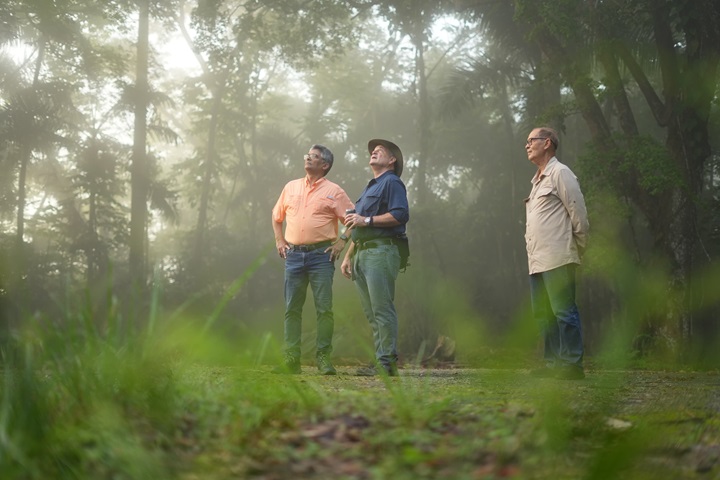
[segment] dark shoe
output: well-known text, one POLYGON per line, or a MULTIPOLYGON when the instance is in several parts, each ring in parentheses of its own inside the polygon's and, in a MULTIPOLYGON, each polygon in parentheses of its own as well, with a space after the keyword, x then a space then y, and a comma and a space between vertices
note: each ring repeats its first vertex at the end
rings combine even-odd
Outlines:
POLYGON ((394 377, 399 376, 399 372, 396 364, 394 363, 388 366, 384 366, 385 371, 387 372, 388 376, 392 376, 394 377))
POLYGON ((336 375, 337 373, 329 358, 328 354, 324 353, 319 353, 316 358, 316 361, 319 373, 322 375, 336 375))
POLYGON ((355 374, 357 376, 364 376, 368 377, 377 375, 377 369, 373 366, 370 366, 366 367, 362 367, 357 370, 355 374))
POLYGON ((287 356, 282 364, 272 369, 270 373, 277 374, 301 374, 301 368, 300 361, 293 357, 287 356))
POLYGON ((545 366, 543 367, 531 370, 529 373, 530 376, 536 378, 552 378, 556 377, 557 369, 552 367, 545 366))
POLYGON ((585 376, 583 368, 573 365, 568 365, 555 369, 557 370, 555 378, 566 380, 580 380, 585 378, 585 376))

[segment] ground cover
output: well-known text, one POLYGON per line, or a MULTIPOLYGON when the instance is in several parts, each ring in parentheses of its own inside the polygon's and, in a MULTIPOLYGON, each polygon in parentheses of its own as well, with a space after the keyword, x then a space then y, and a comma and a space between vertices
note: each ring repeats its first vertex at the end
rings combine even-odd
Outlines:
POLYGON ((193 410, 207 412, 203 418, 194 418, 184 442, 193 447, 180 478, 255 478, 259 479, 322 478, 358 479, 373 478, 414 479, 555 478, 626 478, 639 479, 720 478, 720 375, 716 372, 683 372, 623 370, 593 370, 581 381, 530 378, 523 369, 402 369, 400 378, 365 378, 352 376, 353 367, 340 367, 338 377, 320 377, 311 366, 298 376, 269 375, 267 367, 187 370, 184 375, 183 385, 202 395, 190 396, 193 410))
POLYGON ((577 381, 532 378, 517 355, 504 356, 501 350, 482 357, 483 368, 424 368, 403 365, 399 377, 355 377, 355 366, 338 365, 338 376, 320 376, 314 366, 304 365, 302 375, 271 375, 269 337, 243 345, 191 330, 179 334, 171 332, 115 341, 84 330, 29 330, 0 351, 0 480, 89 479, 95 480, 346 479, 640 479, 720 479, 720 372, 627 368, 609 368, 590 360, 586 379, 577 381))

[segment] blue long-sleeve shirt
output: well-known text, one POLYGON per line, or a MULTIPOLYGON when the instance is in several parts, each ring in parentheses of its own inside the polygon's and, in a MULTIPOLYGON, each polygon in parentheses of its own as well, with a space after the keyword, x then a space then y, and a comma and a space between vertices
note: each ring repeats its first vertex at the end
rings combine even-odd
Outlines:
POLYGON ((409 208, 406 187, 400 178, 392 171, 387 171, 377 178, 372 178, 355 204, 357 214, 367 217, 389 213, 401 224, 393 227, 370 227, 353 229, 352 234, 353 241, 362 241, 382 237, 393 237, 406 233, 406 225, 409 220, 409 208))

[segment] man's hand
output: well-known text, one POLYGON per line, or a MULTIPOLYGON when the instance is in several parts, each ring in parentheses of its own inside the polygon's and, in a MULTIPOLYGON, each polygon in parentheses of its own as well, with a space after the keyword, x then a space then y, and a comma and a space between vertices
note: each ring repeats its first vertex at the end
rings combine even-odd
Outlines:
POLYGON ((341 265, 341 272, 346 278, 351 279, 352 277, 352 257, 346 255, 341 265))
POLYGON ((278 253, 281 258, 287 258, 287 253, 290 248, 289 244, 287 242, 283 237, 282 239, 276 240, 276 246, 278 253))
POLYGON ((352 242, 351 241, 343 261, 341 265, 341 272, 347 279, 352 279, 352 264, 355 251, 355 243, 352 242))
POLYGON ((330 252, 330 261, 334 261, 338 259, 344 248, 347 242, 341 239, 339 239, 324 251, 325 253, 330 252))
POLYGON ((354 213, 345 215, 345 219, 344 225, 348 228, 361 228, 367 226, 365 222, 365 217, 361 215, 354 213))

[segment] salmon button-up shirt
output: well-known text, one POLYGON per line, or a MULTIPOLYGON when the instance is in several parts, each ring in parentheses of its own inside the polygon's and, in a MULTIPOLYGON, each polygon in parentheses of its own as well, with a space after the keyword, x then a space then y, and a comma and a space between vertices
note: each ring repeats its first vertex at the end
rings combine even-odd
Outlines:
POLYGON ((542 175, 538 171, 532 179, 532 189, 529 197, 525 200, 526 210, 526 241, 529 270, 529 274, 541 273, 571 263, 579 264, 587 245, 589 225, 585 202, 577 178, 569 168, 554 157, 546 165, 542 175))
POLYGON ((297 245, 308 245, 329 240, 334 242, 338 237, 338 222, 344 223, 345 210, 355 208, 352 202, 341 187, 323 177, 311 184, 307 177, 287 182, 272 211, 273 221, 280 223, 286 220, 286 227, 284 235, 287 242, 297 245))

